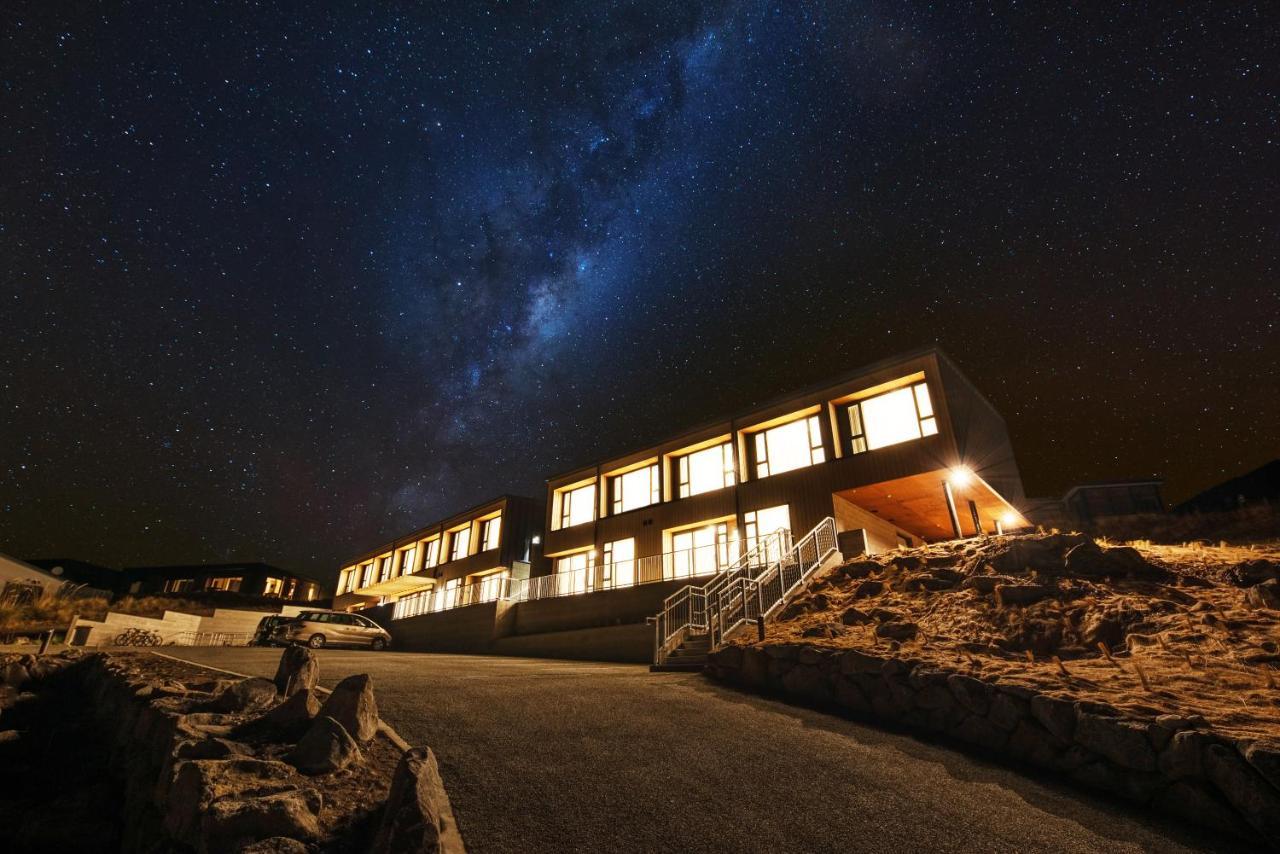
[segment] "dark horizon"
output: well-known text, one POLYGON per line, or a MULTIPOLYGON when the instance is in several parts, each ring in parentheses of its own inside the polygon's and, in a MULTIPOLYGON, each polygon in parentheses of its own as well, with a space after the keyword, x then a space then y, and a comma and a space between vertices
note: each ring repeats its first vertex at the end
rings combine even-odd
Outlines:
POLYGON ((0 144, 7 165, 0 183, 0 370, 5 415, 0 421, 0 551, 22 558, 74 558, 114 566, 258 560, 329 581, 348 556, 504 492, 542 497, 544 477, 902 352, 939 345, 1005 417, 1028 496, 1059 496, 1076 482, 1160 476, 1170 505, 1280 456, 1280 336, 1277 332, 1276 28, 1265 6, 968 11, 879 3, 808 8, 733 2, 702 5, 588 4, 542 13, 462 5, 427 11, 216 8, 60 9, 21 3, 4 20, 0 144))

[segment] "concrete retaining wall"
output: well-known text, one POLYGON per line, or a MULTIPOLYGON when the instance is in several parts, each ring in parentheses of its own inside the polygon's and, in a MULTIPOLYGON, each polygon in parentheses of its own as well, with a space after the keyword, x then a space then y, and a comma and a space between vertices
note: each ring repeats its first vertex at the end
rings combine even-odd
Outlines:
POLYGON ((392 636, 393 648, 412 651, 487 652, 507 624, 512 603, 495 601, 430 613, 404 619, 390 621, 387 626, 392 636))
POLYGON ((616 625, 642 623, 659 611, 665 598, 692 582, 690 578, 562 597, 523 602, 516 604, 514 634, 523 635, 616 625))
POLYGON ((708 674, 725 682, 822 707, 835 707, 856 717, 938 734, 1003 758, 1057 771, 1086 786, 1147 805, 1156 810, 1280 849, 1280 742, 1235 740, 1207 730, 1203 721, 1164 715, 1146 721, 1124 716, 1118 709, 1012 684, 983 680, 909 659, 883 658, 855 650, 835 650, 796 644, 723 648, 712 654, 708 674))
POLYGON ((494 654, 527 657, 602 661, 649 664, 653 659, 653 626, 641 623, 499 638, 490 649, 494 654))
POLYGON ((131 628, 150 630, 160 635, 163 645, 191 643, 194 635, 222 635, 242 643, 247 642, 263 617, 279 614, 292 617, 309 607, 285 604, 280 611, 253 611, 217 608, 210 617, 165 610, 163 617, 155 618, 108 612, 102 621, 81 619, 76 622, 71 635, 71 642, 79 646, 111 646, 118 635, 131 628))

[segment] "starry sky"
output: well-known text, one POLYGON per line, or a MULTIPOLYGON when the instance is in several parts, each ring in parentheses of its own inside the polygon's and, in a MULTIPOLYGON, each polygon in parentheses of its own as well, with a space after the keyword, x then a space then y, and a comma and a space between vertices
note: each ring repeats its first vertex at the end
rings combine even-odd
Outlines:
POLYGON ((448 4, 17 2, 0 11, 0 551, 25 557, 75 557, 110 565, 259 559, 326 579, 353 553, 505 491, 541 496, 546 476, 897 352, 939 343, 1006 416, 1029 495, 1054 495, 1080 480, 1160 475, 1173 501, 1280 454, 1280 201, 1280 34, 1266 3, 948 4, 896 2, 448 4))

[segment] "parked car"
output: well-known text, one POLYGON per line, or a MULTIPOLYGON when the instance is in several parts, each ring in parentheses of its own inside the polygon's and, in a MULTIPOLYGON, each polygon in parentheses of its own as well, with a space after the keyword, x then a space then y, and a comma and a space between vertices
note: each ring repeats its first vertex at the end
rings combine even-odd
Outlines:
POLYGON ((261 619, 250 642, 251 646, 274 646, 281 643, 274 638, 277 627, 291 619, 282 615, 270 615, 261 619))
POLYGON ((287 619, 275 628, 273 638, 279 642, 305 644, 314 649, 330 646, 366 646, 374 650, 383 650, 390 646, 391 640, 390 634, 383 628, 367 618, 359 615, 333 611, 310 610, 301 612, 295 617, 287 619))

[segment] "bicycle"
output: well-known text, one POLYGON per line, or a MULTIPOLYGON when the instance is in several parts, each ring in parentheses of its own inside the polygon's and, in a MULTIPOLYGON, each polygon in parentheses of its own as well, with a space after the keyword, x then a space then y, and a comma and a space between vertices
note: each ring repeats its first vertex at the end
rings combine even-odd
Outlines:
POLYGON ((159 646, 162 642, 162 638, 159 633, 152 630, 137 628, 130 628, 115 637, 114 646, 137 646, 142 647, 159 646))

